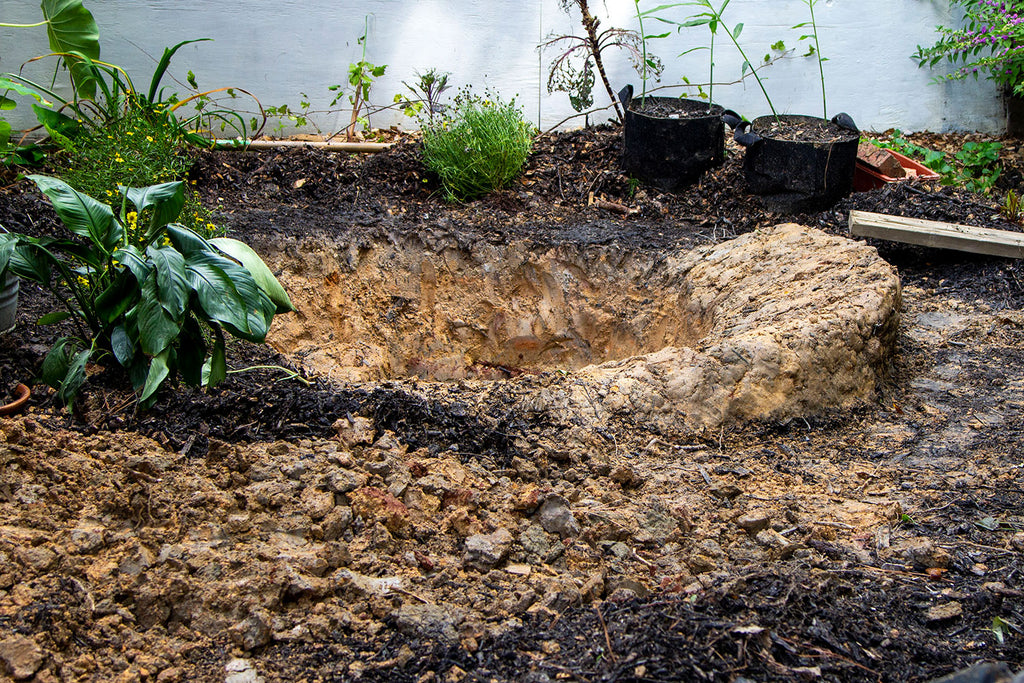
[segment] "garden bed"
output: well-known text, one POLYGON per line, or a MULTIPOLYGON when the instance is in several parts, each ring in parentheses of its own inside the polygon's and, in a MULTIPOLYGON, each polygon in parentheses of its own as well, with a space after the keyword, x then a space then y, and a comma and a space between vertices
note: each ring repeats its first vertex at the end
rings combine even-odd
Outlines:
MULTIPOLYGON (((810 215, 777 215, 744 192, 738 151, 688 191, 666 195, 637 184, 618 171, 620 136, 614 130, 589 130, 541 137, 524 176, 510 189, 464 206, 444 203, 418 163, 415 139, 368 157, 304 150, 200 153, 193 171, 196 186, 230 232, 270 258, 300 305, 299 316, 277 318, 279 352, 239 342, 228 351, 232 370, 268 365, 324 371, 306 386, 272 366, 233 374, 216 391, 167 390, 150 412, 137 413, 125 378, 96 367, 73 414, 59 413, 39 386, 27 414, 0 420, 5 439, 0 498, 0 660, 39 680, 424 680, 844 680, 925 681, 980 660, 1024 661, 1024 634, 1003 622, 1023 628, 1024 477, 1018 450, 1024 406, 1024 273, 1019 262, 877 244, 902 281, 902 322, 859 377, 873 386, 829 403, 708 423, 650 417, 597 384, 587 384, 587 368, 659 351, 660 340, 700 336, 681 328, 634 340, 608 356, 524 354, 437 353, 410 317, 403 329, 415 351, 398 362, 356 363, 354 349, 382 321, 401 324, 415 295, 431 290, 454 309, 486 279, 474 268, 546 256, 610 304, 609 319, 670 318, 662 294, 673 291, 672 260, 794 221, 820 232, 826 250, 863 249, 842 240, 850 208, 1020 231, 979 195, 910 182, 854 195, 832 210, 810 215), (338 326, 290 330, 333 294, 336 305, 366 318, 349 338, 338 326), (553 400, 566 387, 583 387, 578 402, 553 400), (349 277, 374 252, 372 276, 349 277), (319 362, 341 356, 332 380, 319 362), (445 275, 444 254, 465 257, 445 275), (485 362, 474 365, 444 359, 468 355, 485 362)), ((57 331, 30 324, 54 304, 25 287, 18 329, 0 340, 0 369, 7 384, 28 380, 57 331)), ((29 182, 12 183, 3 190, 0 223, 8 229, 44 234, 56 224, 29 182)), ((502 292, 573 319, 573 289, 545 292, 553 267, 502 292)), ((1021 186, 1020 149, 1007 155, 1004 187, 1021 186)), ((511 337, 493 348, 542 349, 554 340, 511 337)), ((748 301, 750 312, 768 310, 773 292, 764 289, 748 301)), ((456 316, 471 328, 479 301, 456 316)))

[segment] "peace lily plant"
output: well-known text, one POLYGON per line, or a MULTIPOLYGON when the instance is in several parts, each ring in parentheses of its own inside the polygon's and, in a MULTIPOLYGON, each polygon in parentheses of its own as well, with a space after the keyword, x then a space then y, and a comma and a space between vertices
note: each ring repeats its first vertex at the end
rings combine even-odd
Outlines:
POLYGON ((78 329, 78 336, 60 338, 44 360, 41 379, 56 390, 59 402, 71 405, 85 381, 87 363, 111 355, 128 373, 143 408, 152 404, 160 387, 175 376, 192 386, 215 387, 227 374, 225 334, 258 343, 264 342, 274 314, 294 310, 286 292, 257 254, 244 243, 227 238, 207 239, 175 221, 185 202, 184 183, 172 182, 140 188, 120 187, 121 209, 117 216, 109 206, 50 176, 28 176, 50 200, 69 237, 0 234, 0 272, 7 271, 52 291, 65 309, 45 316, 39 323, 50 324, 71 318, 78 329))

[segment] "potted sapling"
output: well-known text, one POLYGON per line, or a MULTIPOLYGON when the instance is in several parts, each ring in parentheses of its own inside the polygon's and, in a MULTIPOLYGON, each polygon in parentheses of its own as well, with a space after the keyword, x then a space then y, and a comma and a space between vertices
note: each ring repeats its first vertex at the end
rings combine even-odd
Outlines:
POLYGON ((564 35, 552 36, 539 47, 543 49, 559 48, 550 70, 547 90, 568 92, 573 109, 582 113, 594 104, 593 90, 599 79, 624 130, 624 168, 633 175, 663 189, 674 190, 689 182, 724 158, 724 129, 719 108, 710 107, 708 103, 649 96, 647 86, 649 81, 658 77, 664 68, 661 61, 648 50, 648 40, 661 37, 645 33, 644 20, 653 17, 656 10, 640 11, 639 0, 634 0, 640 31, 614 27, 602 28, 598 19, 591 13, 588 0, 561 0, 561 6, 568 13, 580 12, 584 32, 581 36, 564 35), (629 84, 616 95, 612 89, 604 65, 606 51, 614 47, 626 52, 643 84, 642 92, 636 94, 629 84))
MULTIPOLYGON (((781 210, 794 211, 816 210, 830 206, 852 190, 860 133, 849 114, 841 113, 829 118, 824 75, 824 62, 828 60, 821 54, 814 8, 819 0, 802 0, 808 7, 811 19, 792 28, 811 29, 811 33, 801 36, 801 40, 812 40, 806 56, 816 57, 822 93, 822 117, 798 115, 780 115, 776 110, 758 73, 752 72, 773 113, 746 122, 738 116, 727 116, 727 121, 734 129, 734 139, 745 147, 744 174, 748 189, 781 210)), ((743 59, 744 70, 751 67, 738 40, 741 24, 733 31, 726 31, 743 59)))
POLYGON ((683 26, 658 15, 661 11, 684 3, 664 5, 645 11, 640 10, 640 0, 634 0, 640 31, 642 51, 639 72, 644 84, 638 97, 632 85, 627 85, 617 94, 624 108, 624 139, 623 166, 625 170, 664 190, 676 190, 696 180, 708 170, 722 163, 725 157, 723 116, 726 111, 715 102, 673 97, 656 97, 647 94, 647 86, 652 64, 646 50, 647 40, 664 37, 669 34, 646 34, 644 24, 645 19, 683 26))

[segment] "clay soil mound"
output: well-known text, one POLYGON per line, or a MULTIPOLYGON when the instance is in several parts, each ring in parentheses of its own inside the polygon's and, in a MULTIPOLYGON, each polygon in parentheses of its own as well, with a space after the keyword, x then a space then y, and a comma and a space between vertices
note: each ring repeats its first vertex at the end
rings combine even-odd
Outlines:
MULTIPOLYGON (((36 386, 27 412, 0 421, 0 676, 34 681, 740 681, 927 681, 982 660, 1024 664, 1024 477, 1019 450, 1024 399, 1024 275, 1019 262, 845 239, 851 208, 1020 231, 1001 217, 995 200, 947 188, 910 184, 855 195, 817 215, 779 216, 743 191, 740 151, 687 192, 662 195, 618 171, 620 131, 604 127, 541 137, 521 179, 508 190, 467 205, 445 204, 419 162, 415 138, 378 155, 357 157, 300 150, 200 153, 194 171, 196 186, 231 233, 266 254, 300 303, 300 315, 275 321, 275 349, 234 343, 229 380, 209 394, 172 386, 142 414, 116 367, 95 366, 74 412, 59 411, 44 387, 36 386), (515 262, 519 278, 487 309, 483 265, 515 262), (683 367, 712 377, 703 400, 681 403, 683 367), (808 300, 825 281, 840 290, 855 262, 865 275, 842 296, 808 300), (777 272, 757 252, 773 240, 789 249, 777 272), (815 268, 796 247, 814 242, 815 268), (739 280, 760 283, 740 298, 739 280), (759 317, 772 332, 750 332, 759 317)), ((32 379, 50 342, 65 330, 33 324, 56 303, 26 287, 15 332, 0 338, 0 374, 6 387, 32 379)), ((41 235, 57 230, 53 214, 27 182, 12 182, 0 193, 0 225, 41 235)), ((1021 183, 1019 147, 1007 140, 1002 192, 1021 183)), ((927 143, 957 145, 962 138, 932 137, 927 143)))

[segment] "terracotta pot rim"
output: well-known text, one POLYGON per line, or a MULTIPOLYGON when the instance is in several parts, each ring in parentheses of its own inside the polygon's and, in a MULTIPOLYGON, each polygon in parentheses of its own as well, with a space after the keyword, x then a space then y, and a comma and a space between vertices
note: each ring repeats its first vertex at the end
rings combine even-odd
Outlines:
POLYGON ((18 383, 15 388, 15 400, 5 405, 0 405, 0 416, 8 416, 19 412, 24 409, 31 395, 31 391, 29 387, 23 383, 18 383))

